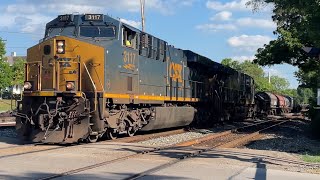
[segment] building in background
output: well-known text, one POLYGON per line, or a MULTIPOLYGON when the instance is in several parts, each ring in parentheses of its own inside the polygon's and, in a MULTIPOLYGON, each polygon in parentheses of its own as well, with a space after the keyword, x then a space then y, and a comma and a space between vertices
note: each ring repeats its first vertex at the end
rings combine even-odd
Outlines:
POLYGON ((17 53, 16 52, 12 52, 11 55, 12 56, 8 56, 6 57, 7 61, 10 65, 11 67, 17 59, 21 58, 22 59, 26 59, 26 56, 17 56, 17 53))

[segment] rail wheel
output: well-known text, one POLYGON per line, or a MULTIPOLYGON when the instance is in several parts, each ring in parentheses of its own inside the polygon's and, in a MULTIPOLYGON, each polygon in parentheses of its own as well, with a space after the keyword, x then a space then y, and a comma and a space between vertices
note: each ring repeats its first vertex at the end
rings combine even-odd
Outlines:
POLYGON ((89 135, 87 139, 89 141, 87 142, 93 143, 97 142, 98 138, 98 136, 96 135, 89 135))
POLYGON ((129 127, 127 131, 127 135, 130 137, 134 136, 136 132, 135 128, 131 126, 132 127, 129 127))
POLYGON ((118 132, 113 130, 114 129, 111 129, 106 132, 107 139, 112 140, 118 139, 117 138, 118 136, 118 132))

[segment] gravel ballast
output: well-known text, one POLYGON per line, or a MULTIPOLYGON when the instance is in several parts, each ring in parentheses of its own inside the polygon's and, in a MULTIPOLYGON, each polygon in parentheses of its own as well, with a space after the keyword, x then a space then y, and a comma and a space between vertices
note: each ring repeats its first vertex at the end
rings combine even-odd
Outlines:
POLYGON ((16 131, 14 127, 0 127, 0 137, 16 138, 17 136, 16 131))
POLYGON ((209 131, 205 132, 188 132, 180 134, 163 137, 158 138, 145 141, 139 142, 137 143, 139 144, 157 146, 167 146, 172 145, 186 141, 194 139, 203 137, 209 134, 211 132, 209 131))

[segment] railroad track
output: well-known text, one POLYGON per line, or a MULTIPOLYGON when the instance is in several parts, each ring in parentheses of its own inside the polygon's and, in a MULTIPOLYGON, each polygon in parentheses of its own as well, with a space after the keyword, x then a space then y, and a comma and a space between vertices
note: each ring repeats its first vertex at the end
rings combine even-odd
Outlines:
POLYGON ((12 116, 9 110, 8 112, 6 112, 0 113, 0 127, 11 127, 15 126, 16 122, 15 124, 15 117, 12 116))
MULTIPOLYGON (((8 157, 18 156, 27 154, 31 154, 40 152, 44 152, 61 149, 69 148, 75 145, 51 145, 38 143, 36 144, 30 144, 18 145, 6 147, 0 149, 1 151, 0 159, 8 157)), ((161 137, 164 137, 184 133, 189 131, 185 129, 176 129, 178 130, 174 130, 149 134, 138 135, 133 137, 125 137, 110 141, 105 141, 97 142, 96 144, 112 142, 119 143, 132 143, 144 141, 161 137)), ((215 133, 211 135, 205 136, 202 140, 201 138, 199 139, 187 141, 177 144, 174 145, 177 146, 186 146, 198 144, 207 140, 213 139, 219 137, 225 136, 231 133, 237 129, 233 129, 235 130, 230 130, 224 131, 220 133, 215 133)), ((238 128, 239 130, 246 127, 255 126, 264 123, 269 122, 267 121, 251 121, 252 124, 238 128)), ((76 145, 80 146, 83 145, 87 145, 86 143, 82 144, 81 143, 76 145)))
POLYGON ((127 178, 128 180, 137 179, 148 175, 169 167, 186 159, 198 156, 204 153, 212 150, 219 147, 233 147, 239 144, 247 142, 261 133, 276 126, 277 126, 290 121, 275 121, 271 120, 271 121, 262 122, 255 124, 215 134, 216 135, 209 135, 199 139, 173 145, 154 148, 147 151, 142 151, 135 154, 126 156, 112 160, 106 161, 88 166, 68 171, 58 174, 42 178, 40 180, 48 180, 68 176, 86 171, 97 168, 114 163, 124 161, 130 159, 147 154, 154 153, 158 153, 162 151, 169 150, 173 150, 182 146, 186 147, 203 143, 212 140, 216 140, 216 144, 210 147, 206 148, 202 148, 195 151, 179 157, 169 162, 149 170, 143 172, 138 174, 135 174, 127 178), (227 136, 230 136, 230 138, 222 138, 227 136), (226 139, 228 140, 221 140, 226 139))
MULTIPOLYGON (((0 159, 10 157, 36 153, 40 152, 44 152, 62 149, 70 148, 74 146, 74 144, 66 145, 53 145, 55 144, 50 145, 46 144, 39 143, 35 144, 29 144, 17 145, 1 148, 0 147, 1 152, 0 159)), ((173 130, 164 132, 160 132, 152 134, 136 135, 138 136, 131 137, 127 137, 114 140, 97 142, 96 144, 101 144, 110 142, 123 143, 131 143, 148 140, 150 139, 179 134, 186 132, 188 131, 184 129, 176 129, 178 130, 173 130)), ((80 146, 83 145, 89 145, 85 143, 81 144, 81 143, 76 145, 80 146)))

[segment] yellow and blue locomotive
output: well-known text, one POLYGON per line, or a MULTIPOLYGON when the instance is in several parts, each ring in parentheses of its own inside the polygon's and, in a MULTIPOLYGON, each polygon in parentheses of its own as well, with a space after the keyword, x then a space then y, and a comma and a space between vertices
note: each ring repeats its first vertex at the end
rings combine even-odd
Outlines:
POLYGON ((226 120, 238 115, 241 119, 253 115, 254 83, 251 77, 223 66, 193 52, 175 48, 164 41, 113 18, 100 14, 89 14, 77 15, 69 14, 61 15, 46 25, 45 37, 40 43, 28 49, 23 97, 18 106, 16 128, 21 136, 34 142, 65 143, 72 143, 84 140, 93 142, 104 136, 114 140, 119 134, 126 134, 131 137, 139 130, 145 131, 190 125, 199 116, 206 117, 207 121, 226 120))

